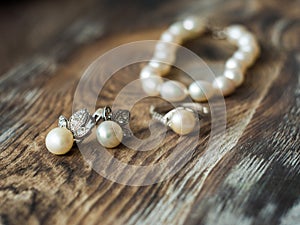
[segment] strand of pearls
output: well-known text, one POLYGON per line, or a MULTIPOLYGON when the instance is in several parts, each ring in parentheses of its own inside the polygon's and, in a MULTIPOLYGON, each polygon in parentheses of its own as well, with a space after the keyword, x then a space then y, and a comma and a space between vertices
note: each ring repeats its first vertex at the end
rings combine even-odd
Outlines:
POLYGON ((188 88, 183 84, 181 82, 172 80, 164 82, 162 76, 166 74, 170 71, 172 65, 175 61, 176 45, 171 46, 167 43, 174 43, 178 45, 182 44, 185 40, 193 38, 202 34, 206 31, 210 29, 202 18, 192 16, 180 21, 174 23, 160 36, 160 41, 156 46, 153 57, 145 67, 141 70, 140 74, 143 90, 150 96, 160 96, 168 101, 173 102, 182 101, 189 95, 195 101, 206 101, 215 95, 218 88, 225 97, 233 93, 237 87, 243 83, 246 69, 253 65, 260 53, 260 49, 257 41, 253 34, 241 25, 232 25, 220 31, 218 31, 214 34, 221 36, 237 47, 237 49, 234 53, 225 63, 225 69, 222 76, 218 76, 212 83, 202 80, 193 81, 188 88))

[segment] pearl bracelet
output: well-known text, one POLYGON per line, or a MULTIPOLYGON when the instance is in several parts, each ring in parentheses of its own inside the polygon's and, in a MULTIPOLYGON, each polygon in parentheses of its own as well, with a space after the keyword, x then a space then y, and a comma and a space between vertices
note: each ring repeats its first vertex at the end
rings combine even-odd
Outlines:
POLYGON ((160 96, 166 100, 172 102, 176 102, 184 100, 189 95, 195 101, 207 101, 216 94, 219 89, 224 96, 232 94, 238 86, 242 84, 244 80, 244 75, 246 71, 256 60, 260 53, 260 49, 257 41, 253 34, 241 25, 231 25, 222 30, 215 30, 206 25, 205 21, 201 18, 195 17, 189 17, 181 21, 175 22, 160 36, 160 41, 156 46, 153 57, 145 67, 141 70, 140 74, 143 90, 150 96, 160 96), (164 82, 161 76, 165 75, 170 71, 171 67, 175 60, 176 49, 176 45, 170 46, 169 42, 179 45, 186 40, 203 34, 206 31, 210 31, 219 38, 227 40, 238 48, 230 58, 225 62, 225 69, 222 75, 215 78, 212 83, 202 80, 197 80, 190 84, 188 88, 182 83, 178 81, 171 80, 164 82))

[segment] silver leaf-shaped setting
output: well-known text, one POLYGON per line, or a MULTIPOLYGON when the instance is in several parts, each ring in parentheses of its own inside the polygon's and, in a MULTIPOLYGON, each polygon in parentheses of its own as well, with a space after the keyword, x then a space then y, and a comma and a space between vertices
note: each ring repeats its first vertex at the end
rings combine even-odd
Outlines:
POLYGON ((82 139, 89 134, 90 134, 91 130, 95 125, 95 120, 92 116, 88 111, 87 109, 82 109, 80 110, 79 110, 72 115, 69 120, 69 128, 73 134, 75 139, 80 140, 82 139))
POLYGON ((123 131, 123 135, 124 137, 128 137, 132 136, 132 134, 131 130, 127 126, 130 120, 130 112, 127 110, 120 110, 120 109, 113 112, 112 113, 111 120, 115 121, 116 122, 121 126, 123 131))
POLYGON ((112 120, 119 124, 122 128, 124 137, 132 136, 131 130, 127 126, 129 122, 130 118, 130 112, 127 110, 118 110, 112 113, 110 107, 99 108, 92 116, 87 109, 81 109, 73 113, 69 120, 65 117, 61 115, 59 118, 58 125, 60 127, 64 127, 70 130, 72 133, 76 142, 81 142, 84 138, 90 134, 93 127, 101 120, 105 121, 106 120, 112 120))
POLYGON ((62 115, 61 114, 58 120, 58 125, 59 127, 63 127, 68 128, 68 119, 62 115))
POLYGON ((130 112, 127 110, 118 110, 112 113, 112 117, 111 119, 116 122, 121 126, 127 125, 129 123, 130 117, 130 112))

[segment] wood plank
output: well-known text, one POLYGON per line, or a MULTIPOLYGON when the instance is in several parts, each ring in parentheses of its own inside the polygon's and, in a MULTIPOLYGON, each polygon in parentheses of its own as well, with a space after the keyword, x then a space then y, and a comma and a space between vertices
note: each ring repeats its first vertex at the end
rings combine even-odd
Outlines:
MULTIPOLYGON (((12 26, 0 39, 3 44, 0 53, 1 70, 0 83, 0 147, 0 224, 198 224, 280 224, 284 225, 300 223, 299 189, 300 149, 300 100, 299 9, 297 0, 284 4, 278 1, 198 1, 146 1, 122 2, 96 1, 74 4, 70 1, 63 1, 62 6, 50 1, 30 3, 20 6, 9 5, 9 10, 1 16, 0 31, 12 26), (75 147, 67 156, 58 157, 48 153, 44 144, 46 133, 56 125, 59 114, 70 115, 76 87, 84 71, 91 62, 105 52, 121 44, 143 39, 157 39, 170 22, 189 13, 209 15, 214 23, 224 26, 233 22, 243 23, 257 35, 262 47, 262 54, 257 64, 248 72, 245 83, 231 96, 226 98, 227 116, 227 129, 225 138, 220 135, 215 138, 207 150, 210 127, 209 121, 203 124, 195 153, 187 164, 170 179, 149 186, 131 186, 115 183, 98 175, 75 147), (20 13, 23 22, 12 18, 9 12, 20 13), (65 15, 62 7, 71 7, 65 15), (42 17, 40 23, 36 23, 36 16, 42 17), (222 147, 213 151, 218 142, 222 147), (58 16, 53 20, 54 11, 58 16)), ((162 146, 148 152, 136 152, 123 146, 109 151, 114 157, 127 163, 147 165, 165 160, 178 144, 184 150, 196 139, 186 138, 177 142, 178 136, 169 131, 162 146)), ((232 50, 227 44, 205 37, 190 42, 186 45, 213 66, 222 63, 232 50)), ((118 72, 105 86, 99 105, 112 104, 118 93, 115 91, 137 78, 141 65, 133 65, 118 72)), ((135 105, 132 112, 131 128, 138 138, 147 138, 150 134, 147 128, 150 118, 147 112, 150 105, 157 103, 157 99, 149 98, 135 105)), ((91 86, 91 90, 98 91, 98 85, 104 82, 100 76, 91 86)), ((136 95, 141 89, 133 91, 136 95)))

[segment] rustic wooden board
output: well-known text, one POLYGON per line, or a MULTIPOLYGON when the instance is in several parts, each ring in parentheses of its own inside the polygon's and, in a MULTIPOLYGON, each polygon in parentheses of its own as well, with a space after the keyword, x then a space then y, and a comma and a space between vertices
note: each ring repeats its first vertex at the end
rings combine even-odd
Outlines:
MULTIPOLYGON (((79 4, 67 0, 58 3, 51 1, 22 2, 3 6, 0 10, 0 42, 0 97, 0 224, 179 224, 237 224, 241 225, 256 224, 300 224, 300 78, 299 70, 300 60, 299 46, 300 20, 299 1, 221 1, 125 1, 83 1, 79 4), (222 147, 208 158, 204 151, 209 135, 210 123, 203 124, 197 149, 186 165, 172 178, 156 184, 145 186, 131 186, 119 184, 105 179, 92 170, 91 165, 85 161, 76 147, 66 156, 58 157, 47 152, 43 141, 47 133, 55 125, 60 114, 71 115, 74 91, 83 72, 92 61, 113 47, 136 40, 157 39, 160 33, 174 20, 189 13, 209 15, 216 24, 225 26, 235 21, 244 24, 256 34, 262 47, 262 54, 257 64, 248 72, 245 84, 226 100, 227 112, 227 126, 226 137, 221 140, 222 147)), ((122 146, 109 152, 117 158, 132 164, 150 164, 165 159, 179 137, 168 131, 164 146, 153 151, 137 153, 122 146)), ((221 63, 233 50, 224 43, 205 38, 189 42, 186 46, 213 65, 221 63)), ((101 94, 101 105, 111 104, 117 94, 116 90, 138 77, 139 65, 119 71, 101 94)), ((150 118, 147 113, 149 105, 158 101, 152 98, 139 103, 134 107, 131 128, 137 137, 142 138, 149 136, 148 124, 150 118)), ((191 142, 180 142, 183 150, 191 142)), ((97 91, 97 85, 90 87, 97 91)), ((100 77, 95 83, 103 81, 100 77)), ((220 142, 217 136, 214 142, 220 142)))

